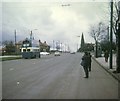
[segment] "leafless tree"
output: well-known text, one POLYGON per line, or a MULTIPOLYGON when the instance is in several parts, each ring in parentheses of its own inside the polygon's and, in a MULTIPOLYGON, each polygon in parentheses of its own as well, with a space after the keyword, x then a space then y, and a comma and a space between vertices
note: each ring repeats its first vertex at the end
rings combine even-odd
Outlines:
POLYGON ((98 41, 98 42, 105 38, 106 38, 107 34, 108 36, 107 29, 108 28, 103 22, 99 22, 98 24, 90 27, 90 35, 94 38, 95 42, 98 41))
POLYGON ((118 2, 114 2, 114 7, 113 20, 113 30, 116 37, 116 42, 117 52, 116 56, 117 54, 117 60, 116 58, 117 62, 116 60, 117 67, 116 72, 119 73, 120 73, 120 34, 119 36, 120 32, 120 26, 119 22, 120 18, 119 20, 120 12, 118 6, 118 2))
MULTIPOLYGON (((108 34, 106 32, 107 28, 103 22, 99 22, 98 24, 90 27, 90 35, 94 38, 96 47, 95 49, 97 50, 98 48, 97 49, 98 43, 99 42, 104 38, 105 38, 105 34, 108 34)), ((98 54, 96 50, 95 57, 99 57, 96 55, 98 54)))
POLYGON ((113 13, 113 30, 115 35, 117 35, 118 25, 119 17, 118 16, 119 12, 118 7, 118 3, 116 2, 114 2, 114 6, 113 10, 114 8, 113 13))

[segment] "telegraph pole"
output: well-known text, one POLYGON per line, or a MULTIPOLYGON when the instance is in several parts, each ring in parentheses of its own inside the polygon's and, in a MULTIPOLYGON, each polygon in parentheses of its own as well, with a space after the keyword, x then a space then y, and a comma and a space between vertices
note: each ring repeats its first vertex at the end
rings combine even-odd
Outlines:
POLYGON ((54 39, 53 41, 53 52, 54 50, 54 39))
POLYGON ((112 34, 113 22, 113 0, 111 0, 111 12, 110 16, 111 14, 110 19, 110 63, 109 61, 110 65, 110 69, 112 69, 112 34))
POLYGON ((107 40, 109 41, 109 25, 107 29, 108 31, 108 35, 107 38, 108 36, 107 40))
POLYGON ((15 46, 16 44, 16 29, 14 33, 15 33, 15 46))
POLYGON ((15 54, 17 50, 16 47, 16 30, 14 31, 15 37, 15 54))
POLYGON ((30 36, 31 46, 32 44, 32 32, 31 30, 30 36))
POLYGON ((61 53, 62 51, 62 42, 61 44, 61 53))

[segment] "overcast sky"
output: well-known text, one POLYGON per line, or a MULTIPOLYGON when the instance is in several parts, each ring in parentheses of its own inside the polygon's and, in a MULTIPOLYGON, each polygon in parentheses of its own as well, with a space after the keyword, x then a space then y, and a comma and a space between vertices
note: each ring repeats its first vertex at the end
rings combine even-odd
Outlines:
POLYGON ((108 8, 108 2, 23 2, 19 0, 19 2, 3 2, 2 5, 2 40, 14 40, 14 30, 17 30, 17 41, 24 40, 27 36, 29 39, 30 32, 32 29, 34 38, 36 40, 46 41, 51 47, 54 39, 55 42, 60 41, 60 43, 69 45, 70 49, 74 50, 78 49, 77 48, 78 43, 80 46, 80 41, 81 37, 77 37, 77 36, 81 36, 82 32, 84 34, 85 42, 94 43, 94 39, 88 34, 91 23, 93 26, 101 21, 106 21, 106 23, 109 19, 108 8))

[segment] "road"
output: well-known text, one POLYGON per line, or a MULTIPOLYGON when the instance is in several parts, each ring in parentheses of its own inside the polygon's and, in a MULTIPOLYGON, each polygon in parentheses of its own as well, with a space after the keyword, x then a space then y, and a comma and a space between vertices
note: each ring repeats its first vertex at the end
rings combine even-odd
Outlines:
POLYGON ((41 59, 23 59, 7 61, 2 62, 3 84, 3 99, 117 99, 118 97, 118 82, 109 74, 103 69, 93 60, 92 63, 92 70, 90 73, 90 78, 87 79, 82 77, 84 77, 84 72, 82 66, 80 66, 80 61, 82 56, 83 55, 79 53, 73 54, 65 53, 67 54, 61 54, 61 56, 56 56, 52 55, 41 57, 41 59))

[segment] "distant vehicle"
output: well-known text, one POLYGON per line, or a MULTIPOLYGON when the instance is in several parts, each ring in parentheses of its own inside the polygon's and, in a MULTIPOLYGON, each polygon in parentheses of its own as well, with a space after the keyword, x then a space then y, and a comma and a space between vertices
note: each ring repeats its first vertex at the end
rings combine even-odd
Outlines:
POLYGON ((56 56, 60 56, 60 51, 59 53, 58 51, 53 54, 56 56))
POLYGON ((49 55, 51 53, 45 52, 40 52, 40 55, 49 55))
POLYGON ((75 54, 75 52, 70 52, 70 54, 75 54))
POLYGON ((20 49, 22 56, 22 58, 28 59, 33 58, 40 58, 40 51, 39 47, 34 46, 34 48, 32 45, 30 40, 26 39, 27 40, 24 40, 21 48, 20 49))

